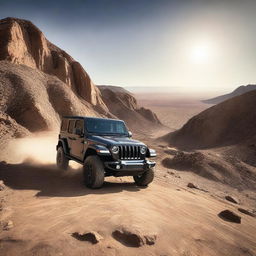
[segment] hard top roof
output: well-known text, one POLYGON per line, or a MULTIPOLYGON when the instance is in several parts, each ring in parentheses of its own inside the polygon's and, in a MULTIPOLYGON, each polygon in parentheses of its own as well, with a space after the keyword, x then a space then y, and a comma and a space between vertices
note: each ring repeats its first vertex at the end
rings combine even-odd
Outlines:
POLYGON ((107 118, 94 117, 88 116, 89 117, 83 116, 64 116, 61 118, 72 119, 92 119, 103 120, 107 120, 120 121, 125 122, 122 120, 107 118))

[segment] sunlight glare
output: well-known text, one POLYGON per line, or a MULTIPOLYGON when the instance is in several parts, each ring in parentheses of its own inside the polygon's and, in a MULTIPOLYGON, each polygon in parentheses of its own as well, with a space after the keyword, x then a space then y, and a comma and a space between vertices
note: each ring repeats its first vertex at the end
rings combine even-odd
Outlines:
POLYGON ((207 63, 212 56, 212 48, 211 48, 209 43, 200 43, 202 44, 197 44, 192 47, 191 52, 191 58, 194 63, 207 63))

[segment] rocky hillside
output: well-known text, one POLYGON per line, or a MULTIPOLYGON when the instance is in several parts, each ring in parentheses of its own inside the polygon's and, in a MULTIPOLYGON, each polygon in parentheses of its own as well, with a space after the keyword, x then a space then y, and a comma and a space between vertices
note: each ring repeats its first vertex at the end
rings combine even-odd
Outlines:
POLYGON ((256 114, 255 110, 256 98, 256 90, 254 90, 228 100, 212 107, 191 118, 181 129, 173 133, 168 134, 165 138, 173 145, 190 148, 205 148, 219 146, 236 144, 241 142, 248 141, 252 144, 256 136, 256 114))
POLYGON ((18 137, 31 132, 46 130, 58 129, 59 122, 62 115, 81 115, 100 116, 97 107, 80 98, 64 83, 54 76, 46 74, 36 69, 31 68, 25 65, 21 65, 13 64, 8 61, 0 61, 0 132, 1 136, 18 137))
POLYGON ((33 24, 29 21, 15 18, 8 18, 0 20, 0 60, 7 60, 13 63, 19 64, 23 64, 32 68, 36 68, 46 73, 57 77, 71 88, 73 92, 91 104, 100 106, 103 108, 105 107, 97 88, 93 83, 89 76, 80 64, 64 51, 48 41, 40 30, 33 24))
MULTIPOLYGON (((0 21, 0 121, 0 127, 1 141, 3 142, 5 138, 22 136, 30 132, 55 129, 59 126, 60 116, 65 115, 78 115, 101 116, 114 118, 116 116, 125 120, 132 120, 131 124, 138 123, 145 123, 156 124, 160 123, 154 114, 150 110, 140 109, 137 106, 136 99, 127 92, 126 95, 116 91, 109 95, 107 91, 103 90, 104 94, 103 99, 100 91, 93 83, 89 76, 80 64, 64 51, 59 48, 47 40, 41 31, 29 21, 15 18, 7 18, 0 21), (120 114, 125 108, 129 109, 127 112, 128 118, 124 113, 120 114), (110 110, 106 105, 110 106, 110 110)), ((137 128, 134 125, 130 128, 137 128)))
POLYGON ((158 118, 155 113, 154 113, 149 109, 144 108, 138 106, 136 98, 130 92, 125 89, 121 87, 115 86, 109 86, 103 85, 98 87, 101 92, 104 102, 110 111, 112 113, 119 118, 126 121, 129 127, 139 126, 142 127, 148 126, 151 122, 151 125, 159 125, 161 124, 158 118))
POLYGON ((252 84, 249 84, 245 86, 243 85, 239 87, 232 92, 228 94, 223 95, 213 98, 206 100, 201 101, 208 104, 217 104, 222 102, 228 99, 232 98, 236 96, 238 96, 250 91, 255 90, 256 90, 256 85, 252 84))

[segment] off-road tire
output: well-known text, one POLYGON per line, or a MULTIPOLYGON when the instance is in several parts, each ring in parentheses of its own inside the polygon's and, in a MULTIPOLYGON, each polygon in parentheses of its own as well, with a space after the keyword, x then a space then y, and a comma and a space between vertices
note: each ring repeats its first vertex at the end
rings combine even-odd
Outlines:
POLYGON ((91 155, 93 156, 88 156, 85 161, 84 164, 83 168, 84 180, 85 185, 89 188, 93 188, 93 189, 102 187, 102 186, 104 182, 104 175, 105 177, 104 170, 104 166, 100 158, 96 155, 91 155))
POLYGON ((136 185, 141 186, 146 186, 153 181, 154 177, 154 173, 153 168, 150 168, 150 169, 143 173, 144 174, 133 176, 133 177, 136 184, 136 185))
POLYGON ((68 169, 69 161, 69 160, 65 155, 64 151, 62 147, 58 147, 57 151, 56 162, 58 168, 63 170, 67 170, 68 169))

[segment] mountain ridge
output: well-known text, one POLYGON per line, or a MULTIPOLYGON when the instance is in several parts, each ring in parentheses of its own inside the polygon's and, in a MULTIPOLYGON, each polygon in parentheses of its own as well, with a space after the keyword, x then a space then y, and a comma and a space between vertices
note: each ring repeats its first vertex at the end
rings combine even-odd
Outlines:
POLYGON ((232 98, 236 96, 238 96, 250 91, 255 90, 256 90, 256 85, 254 84, 249 84, 247 85, 243 85, 238 87, 230 93, 215 97, 210 99, 204 100, 202 100, 203 103, 210 104, 217 104, 222 102, 228 99, 232 98))

